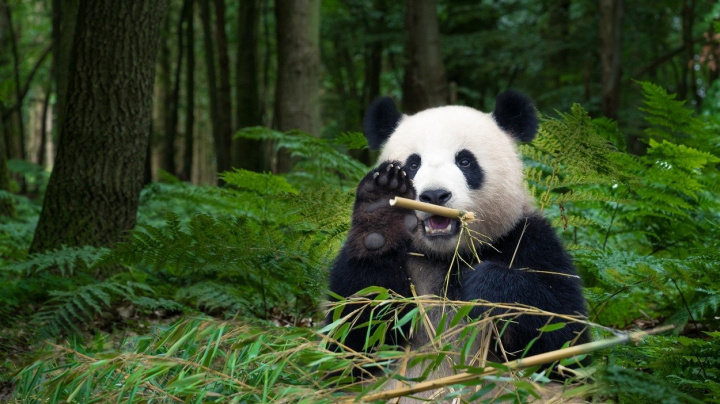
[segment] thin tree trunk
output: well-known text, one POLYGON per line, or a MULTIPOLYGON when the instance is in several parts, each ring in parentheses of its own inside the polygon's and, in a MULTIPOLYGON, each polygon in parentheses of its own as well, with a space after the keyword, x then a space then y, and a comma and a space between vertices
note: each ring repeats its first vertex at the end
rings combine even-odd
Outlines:
POLYGON ((621 31, 623 14, 623 0, 600 0, 599 4, 600 18, 600 51, 602 71, 601 77, 602 97, 602 107, 603 113, 607 118, 617 119, 617 114, 620 104, 620 89, 621 67, 622 41, 621 31))
POLYGON ((77 20, 68 87, 67 107, 55 166, 49 181, 43 207, 30 251, 34 253, 66 246, 94 245, 107 246, 117 242, 126 232, 134 227, 142 182, 149 128, 151 123, 152 92, 156 57, 166 5, 166 0, 149 0, 142 2, 107 0, 81 0, 77 20))
POLYGON ((402 108, 404 113, 413 113, 431 107, 439 106, 445 104, 448 98, 448 85, 440 47, 439 25, 435 0, 406 0, 406 29, 408 33, 405 72, 403 83, 403 91, 402 108))
MULTIPOLYGON (((275 4, 277 25, 278 75, 275 104, 275 126, 282 131, 298 129, 319 137, 321 127, 319 97, 320 71, 319 34, 320 22, 320 0, 286 0, 275 4)), ((276 172, 288 172, 293 164, 288 152, 278 153, 276 172)))
MULTIPOLYGON (((215 52, 212 34, 212 24, 210 10, 210 0, 200 0, 200 11, 204 40, 206 68, 208 79, 208 86, 210 105, 210 112, 214 144, 216 159, 216 172, 222 172, 230 169, 230 148, 231 144, 226 145, 225 142, 231 139, 224 139, 219 124, 217 80, 215 60, 215 52)), ((218 177, 218 183, 222 185, 222 181, 218 177)))
MULTIPOLYGON (((10 181, 9 172, 7 166, 7 151, 5 147, 3 128, 5 127, 0 125, 0 217, 10 217, 12 218, 16 216, 16 212, 13 201, 12 199, 1 193, 4 192, 10 192, 10 181)), ((0 112, 2 112, 1 107, 0 112)))
MULTIPOLYGON (((17 118, 18 135, 17 140, 18 154, 13 157, 25 160, 26 156, 24 125, 22 113, 23 98, 22 87, 20 77, 20 63, 17 45, 17 37, 13 27, 12 13, 9 6, 5 0, 0 0, 0 8, 4 12, 4 16, 6 20, 8 36, 10 47, 13 57, 13 75, 15 83, 16 106, 15 111, 17 118)), ((23 181, 23 189, 25 185, 23 181)))
POLYGON ((172 136, 171 131, 172 113, 174 101, 172 91, 172 69, 170 44, 176 40, 172 36, 170 11, 164 22, 163 26, 159 59, 159 66, 160 72, 159 76, 158 99, 162 100, 160 104, 159 113, 159 130, 155 131, 161 146, 159 161, 159 167, 173 176, 174 160, 174 141, 171 147, 168 147, 168 135, 172 136))
POLYGON ((695 0, 683 0, 682 17, 682 43, 684 51, 684 59, 681 65, 681 78, 680 85, 678 89, 678 96, 682 99, 701 101, 697 90, 696 75, 694 67, 695 63, 695 54, 693 33, 695 18, 695 0))
POLYGON ((177 176, 176 159, 176 143, 178 130, 179 112, 179 102, 183 60, 185 48, 183 45, 184 39, 183 25, 188 17, 189 5, 190 0, 184 0, 178 21, 177 32, 178 51, 172 91, 168 100, 169 113, 165 125, 165 143, 163 156, 164 160, 163 169, 173 176, 177 176))
POLYGON ((53 11, 52 15, 53 57, 52 75, 55 83, 56 95, 56 101, 53 110, 55 116, 53 128, 55 128, 55 139, 59 139, 63 121, 65 114, 65 108, 67 97, 67 90, 71 50, 75 32, 75 26, 79 4, 79 0, 52 0, 53 11))
MULTIPOLYGON (((237 99, 235 115, 237 119, 236 130, 246 127, 262 125, 259 93, 258 56, 257 48, 258 38, 258 24, 259 16, 257 4, 257 0, 248 0, 240 3, 239 20, 238 47, 237 51, 239 63, 237 63, 236 94, 237 99)), ((250 139, 239 138, 233 140, 233 163, 235 167, 256 171, 263 171, 263 152, 261 142, 250 139)))
POLYGON ((195 41, 194 28, 194 0, 188 0, 188 12, 186 24, 186 51, 187 55, 186 60, 186 98, 185 143, 183 162, 180 178, 185 181, 192 181, 192 175, 194 144, 194 139, 195 107, 194 103, 195 75, 195 59, 194 45, 195 41))
POLYGON ((153 123, 151 118, 148 128, 148 140, 146 150, 146 154, 144 164, 143 175, 143 179, 142 183, 144 187, 152 183, 153 179, 153 123))
POLYGON ((230 74, 230 64, 229 59, 227 34, 225 28, 226 17, 225 6, 225 0, 214 0, 215 22, 215 36, 217 45, 218 57, 218 71, 217 106, 218 109, 217 120, 212 126, 218 128, 218 135, 224 151, 222 165, 219 158, 218 173, 230 170, 232 166, 231 154, 232 150, 233 125, 230 74))
POLYGON ((45 95, 43 101, 41 120, 42 120, 40 128, 40 141, 38 149, 36 158, 37 164, 44 167, 46 162, 45 155, 46 157, 47 130, 47 128, 50 99, 52 91, 51 90, 51 84, 48 85, 45 90, 45 95))

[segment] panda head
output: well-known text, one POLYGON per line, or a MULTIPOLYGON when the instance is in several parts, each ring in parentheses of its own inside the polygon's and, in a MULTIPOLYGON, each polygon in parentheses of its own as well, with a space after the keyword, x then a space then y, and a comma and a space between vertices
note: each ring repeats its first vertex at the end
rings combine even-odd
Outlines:
MULTIPOLYGON (((507 91, 497 96, 495 111, 486 113, 465 106, 446 106, 425 110, 411 116, 401 115, 391 98, 384 97, 377 100, 369 107, 363 122, 364 131, 371 149, 381 149, 379 161, 401 161, 407 173, 413 180, 418 200, 461 210, 475 212, 477 220, 471 222, 470 227, 480 241, 491 242, 509 232, 523 216, 532 211, 530 199, 524 184, 522 162, 517 152, 516 143, 531 141, 537 133, 538 118, 531 100, 519 92, 507 91)), ((415 246, 432 255, 443 256, 455 252, 461 227, 457 221, 417 211, 416 213, 422 224, 415 235, 415 246)), ((471 244, 465 243, 460 248, 469 248, 471 244)))

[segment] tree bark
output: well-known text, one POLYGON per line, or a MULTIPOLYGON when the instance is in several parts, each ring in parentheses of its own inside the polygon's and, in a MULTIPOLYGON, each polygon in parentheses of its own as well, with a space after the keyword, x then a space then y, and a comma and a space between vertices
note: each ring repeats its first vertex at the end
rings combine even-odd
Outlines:
POLYGON ((194 45, 195 41, 194 28, 194 0, 188 0, 188 18, 186 22, 186 52, 187 56, 186 61, 186 102, 185 139, 185 144, 183 162, 180 178, 185 181, 192 181, 192 175, 194 144, 194 139, 195 107, 194 102, 195 92, 195 53, 194 45))
POLYGON ((185 48, 184 43, 185 36, 183 30, 183 26, 188 17, 189 7, 190 0, 184 0, 178 21, 177 30, 177 36, 178 50, 175 68, 174 79, 172 85, 172 91, 168 93, 169 95, 166 106, 169 110, 166 115, 163 159, 163 169, 173 176, 177 176, 176 155, 176 144, 178 131, 179 111, 179 103, 183 61, 185 48))
POLYGON ((59 139, 63 121, 65 114, 65 108, 67 97, 67 91, 71 50, 75 33, 75 26, 79 4, 79 0, 52 0, 53 11, 52 15, 53 57, 52 75, 55 83, 56 95, 56 101, 53 110, 55 118, 53 128, 56 128, 55 133, 56 139, 59 139))
MULTIPOLYGON (((5 0, 0 0, 0 12, 3 14, 0 18, 5 18, 6 29, 10 50, 13 56, 13 76, 15 84, 15 113, 17 117, 17 136, 13 138, 6 144, 11 145, 10 154, 11 158, 15 158, 25 160, 26 153, 25 142, 25 135, 23 118, 22 113, 22 107, 24 95, 22 92, 22 87, 20 79, 20 63, 17 45, 17 36, 14 30, 11 11, 9 6, 5 0)), ((26 186, 23 181, 23 188, 26 186)))
POLYGON ((43 100, 42 109, 40 132, 40 137, 36 160, 38 165, 45 167, 46 161, 46 145, 48 137, 47 135, 48 127, 48 114, 50 110, 50 99, 52 92, 51 87, 52 87, 50 82, 46 87, 43 100))
POLYGON ((621 30, 623 14, 623 0, 599 0, 600 22, 600 54, 602 70, 601 76, 602 98, 602 110, 604 115, 609 118, 616 119, 620 103, 620 88, 622 43, 621 30))
MULTIPOLYGON (((259 91, 260 79, 258 73, 258 53, 257 49, 259 12, 256 0, 248 0, 240 3, 238 26, 239 27, 237 52, 238 56, 236 86, 236 115, 237 121, 236 130, 246 127, 262 125, 259 91)), ((239 138, 233 140, 233 163, 235 167, 256 171, 263 171, 263 152, 261 142, 250 139, 239 138)))
POLYGON ((66 111, 54 169, 50 178, 37 228, 30 252, 35 253, 61 247, 86 245, 107 246, 116 242, 135 225, 151 118, 152 94, 156 55, 160 37, 160 30, 167 6, 166 0, 148 0, 143 2, 108 0, 80 0, 71 60, 66 111))
MULTIPOLYGON (((204 40, 206 68, 207 74, 210 105, 210 112, 215 152, 216 156, 216 172, 223 172, 229 170, 231 166, 230 156, 231 144, 231 139, 223 134, 221 126, 219 123, 219 100, 215 56, 212 29, 212 22, 210 10, 210 0, 200 0, 200 14, 202 25, 204 40)), ((218 183, 222 185, 222 181, 218 177, 218 183)))
MULTIPOLYGON (((7 164, 7 151, 5 147, 4 136, 3 131, 4 127, 0 125, 0 191, 9 192, 10 190, 10 179, 7 164)), ((0 193, 0 217, 16 217, 16 211, 12 199, 0 193)))
MULTIPOLYGON (((319 97, 320 73, 319 31, 320 25, 320 0, 286 0, 275 4, 277 27, 278 73, 275 106, 275 125, 280 132, 297 129, 319 137, 321 127, 319 97)), ((279 152, 275 172, 288 172, 293 164, 288 152, 279 152)))
POLYGON ((217 45, 218 57, 218 71, 217 106, 218 109, 217 120, 212 127, 217 127, 218 133, 224 150, 222 166, 218 165, 218 174, 232 169, 232 139, 233 135, 232 131, 233 125, 230 74, 230 66, 228 48, 228 41, 225 26, 226 19, 225 0, 214 0, 215 22, 215 36, 217 45))
POLYGON ((694 67, 695 61, 695 54, 693 33, 695 18, 695 0, 683 0, 683 4, 681 16, 682 18, 682 44, 684 51, 684 57, 681 64, 681 75, 678 90, 678 96, 682 99, 692 100, 700 98, 697 91, 696 75, 694 67))
POLYGON ((406 60, 403 89, 402 109, 404 113, 414 113, 427 108, 443 105, 447 102, 448 94, 448 85, 440 47, 439 25, 435 0, 406 0, 406 30, 408 34, 406 53, 406 60))

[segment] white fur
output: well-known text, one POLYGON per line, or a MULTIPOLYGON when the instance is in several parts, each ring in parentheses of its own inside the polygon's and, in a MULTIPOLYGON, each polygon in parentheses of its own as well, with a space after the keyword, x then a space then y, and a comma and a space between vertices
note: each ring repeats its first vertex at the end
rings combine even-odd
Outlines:
MULTIPOLYGON (((470 228, 488 237, 487 242, 497 239, 510 231, 520 218, 532 209, 529 195, 524 184, 522 162, 518 154, 514 139, 507 133, 500 129, 491 114, 481 112, 470 107, 456 106, 446 106, 426 110, 411 116, 404 116, 395 131, 386 142, 379 157, 379 161, 397 160, 404 163, 411 154, 421 155, 421 166, 414 179, 414 185, 418 196, 427 190, 442 188, 452 192, 452 197, 446 206, 453 208, 474 212, 479 219, 471 223, 470 228), (456 165, 455 155, 465 148, 473 153, 484 173, 484 182, 478 190, 470 189, 463 174, 456 165)), ((445 255, 455 251, 457 240, 430 240, 419 234, 415 244, 430 253, 445 255)), ((425 219, 428 215, 417 211, 419 219, 425 219)))

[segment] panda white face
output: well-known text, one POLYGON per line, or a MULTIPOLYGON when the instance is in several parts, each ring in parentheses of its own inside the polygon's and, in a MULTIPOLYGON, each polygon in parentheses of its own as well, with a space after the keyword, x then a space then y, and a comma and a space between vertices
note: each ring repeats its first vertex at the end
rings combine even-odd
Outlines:
MULTIPOLYGON (((500 128, 492 115, 468 107, 448 106, 426 110, 411 116, 404 116, 385 143, 379 158, 380 162, 391 160, 402 162, 407 173, 413 179, 418 200, 475 213, 479 219, 471 224, 471 229, 479 233, 474 235, 487 243, 503 235, 513 227, 529 206, 529 199, 523 182, 521 161, 517 152, 514 139, 500 128)), ((415 245, 432 254, 444 255, 453 253, 457 247, 460 228, 458 221, 417 211, 417 215, 423 224, 416 235, 415 245)), ((470 245, 462 245, 463 250, 470 245)))

